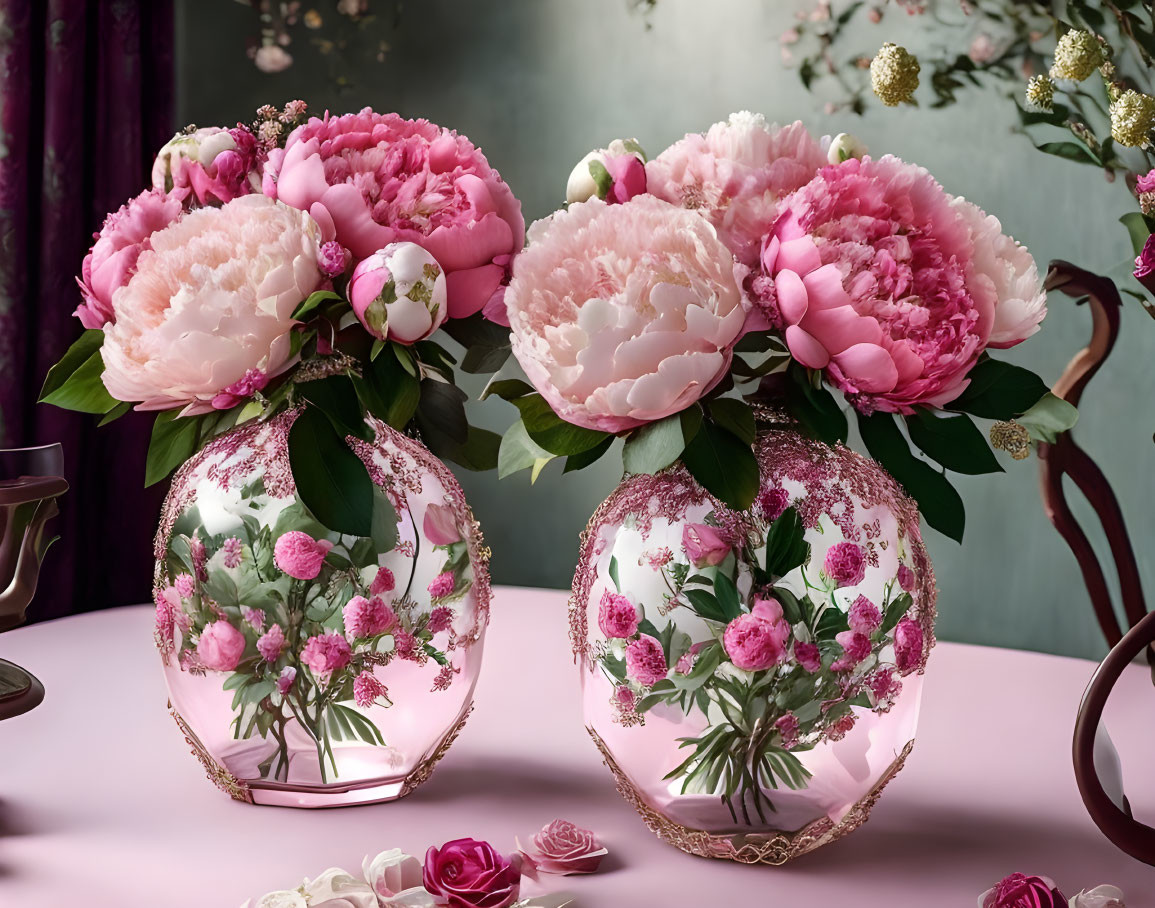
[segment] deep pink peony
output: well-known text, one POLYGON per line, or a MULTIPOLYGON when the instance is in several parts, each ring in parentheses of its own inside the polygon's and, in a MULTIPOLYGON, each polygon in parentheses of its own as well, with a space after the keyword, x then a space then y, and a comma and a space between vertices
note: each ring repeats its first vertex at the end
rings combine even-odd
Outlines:
POLYGON ((462 534, 456 513, 453 508, 449 506, 432 503, 427 508, 423 522, 423 532, 426 539, 434 546, 448 546, 462 540, 462 534))
POLYGON ((863 595, 859 595, 851 605, 848 614, 848 622, 851 630, 868 636, 880 627, 882 620, 882 614, 876 605, 863 595))
POLYGON ((507 275, 509 257, 523 246, 524 225, 520 203, 481 153, 467 138, 423 120, 406 120, 395 114, 377 114, 367 107, 359 113, 311 119, 290 134, 284 149, 274 149, 265 167, 264 192, 306 212, 319 205, 331 215, 338 241, 360 260, 395 242, 410 241, 426 248, 446 273, 449 317, 460 318, 480 311, 499 291, 507 275))
POLYGON ((319 679, 326 680, 335 671, 342 669, 349 663, 351 656, 351 646, 344 637, 333 630, 321 635, 316 635, 309 638, 300 654, 300 659, 319 679))
POLYGON ((623 204, 610 205, 595 199, 573 205, 530 227, 530 246, 517 258, 505 301, 512 331, 512 350, 531 381, 560 417, 577 425, 609 432, 625 431, 684 409, 714 387, 726 372, 746 319, 745 302, 739 286, 740 269, 704 219, 645 194, 623 204))
POLYGON ((666 677, 668 669, 661 643, 653 637, 643 634, 627 646, 625 655, 627 675, 630 679, 643 686, 651 686, 666 677))
POLYGON ((853 586, 861 583, 865 576, 866 561, 865 554, 860 546, 853 542, 846 541, 835 544, 828 549, 824 561, 824 573, 840 587, 853 586))
POLYGON ((245 639, 242 633, 225 620, 217 620, 206 625, 199 638, 196 651, 202 665, 207 669, 225 672, 234 670, 241 660, 245 647, 245 639))
POLYGON ((738 616, 727 625, 723 635, 723 647, 736 667, 748 671, 759 671, 767 669, 782 661, 786 654, 785 646, 790 634, 789 624, 785 621, 780 604, 775 600, 758 600, 750 613, 738 616))
POLYGON ((741 263, 753 266, 758 259, 762 239, 770 230, 777 215, 779 200, 810 181, 827 160, 825 152, 799 121, 786 127, 768 124, 763 117, 746 111, 732 114, 728 121, 714 124, 706 134, 690 134, 664 151, 646 166, 648 192, 667 201, 701 212, 717 230, 720 237, 741 263))
POLYGON ((344 607, 342 614, 345 632, 348 639, 369 638, 385 632, 396 626, 397 617, 391 608, 379 597, 368 598, 354 595, 344 607))
POLYGON ((564 875, 595 872, 608 851, 593 832, 562 819, 556 819, 533 836, 529 845, 524 847, 518 842, 518 850, 538 872, 564 875))
POLYGON ((370 596, 378 596, 393 591, 396 585, 395 577, 392 571, 387 567, 381 566, 378 569, 371 583, 370 590, 370 596))
POLYGON ((716 566, 722 562, 731 551, 731 543, 729 538, 717 528, 706 524, 687 524, 683 526, 682 547, 688 559, 695 567, 716 566))
POLYGON ((282 534, 277 540, 274 547, 274 559, 278 568, 291 577, 301 580, 311 580, 316 578, 320 572, 324 559, 334 544, 324 539, 316 540, 307 533, 295 530, 282 534))
POLYGON ((639 618, 637 606, 625 596, 606 589, 599 603, 598 627, 607 638, 623 639, 633 637, 638 631, 639 618))
POLYGON ((281 627, 275 623, 262 635, 257 639, 256 646, 263 660, 270 663, 275 662, 287 645, 287 640, 281 627))
POLYGON ((114 320, 113 294, 130 280, 141 251, 151 248, 150 239, 153 234, 169 225, 181 215, 182 207, 179 199, 169 197, 157 190, 146 190, 106 218, 101 230, 95 237, 96 241, 83 261, 81 275, 78 279, 83 301, 75 313, 86 329, 97 329, 114 320))
POLYGON ((857 630, 848 630, 836 634, 835 640, 843 649, 842 655, 832 663, 831 668, 835 671, 850 671, 871 653, 871 643, 869 637, 857 630))
POLYGON ((428 586, 427 591, 432 599, 442 599, 451 595, 454 591, 456 587, 456 579, 451 571, 443 571, 434 578, 428 586))
POLYGON ((894 641, 895 663, 900 672, 907 673, 919 667, 922 661, 924 642, 924 635, 920 626, 910 618, 904 617, 899 621, 894 630, 894 641))
POLYGON ((431 610, 428 621, 427 627, 430 633, 437 634, 450 629, 452 625, 453 617, 453 610, 447 606, 437 606, 431 610))
POLYGON ((449 908, 506 908, 518 899, 520 888, 520 862, 501 855, 489 843, 468 838, 448 842, 440 848, 432 847, 427 851, 423 871, 423 885, 439 905, 449 908))
POLYGON ((1135 191, 1140 194, 1147 193, 1155 193, 1155 168, 1145 174, 1137 176, 1135 191))
POLYGON ((232 129, 213 127, 200 128, 190 133, 177 133, 159 152, 152 169, 153 187, 183 201, 186 206, 224 204, 240 196, 260 191, 261 185, 259 170, 261 152, 256 137, 246 128, 239 126, 232 129))
POLYGON ((829 381, 845 393, 858 410, 910 413, 916 405, 942 406, 957 397, 968 385, 967 375, 986 346, 1011 347, 1036 331, 1046 311, 1036 266, 1028 252, 1002 233, 1000 223, 966 201, 949 196, 925 169, 889 157, 853 159, 824 168, 812 181, 783 202, 781 215, 763 244, 759 270, 750 283, 752 296, 771 325, 783 330, 792 356, 807 367, 824 370, 829 381))
POLYGON ((817 645, 813 643, 803 642, 795 642, 793 650, 796 661, 807 671, 813 673, 821 669, 822 665, 820 651, 817 645))
POLYGON ((982 908, 1067 908, 1067 900, 1057 888, 1052 880, 1044 877, 1015 873, 1006 877, 980 897, 979 903, 982 908))

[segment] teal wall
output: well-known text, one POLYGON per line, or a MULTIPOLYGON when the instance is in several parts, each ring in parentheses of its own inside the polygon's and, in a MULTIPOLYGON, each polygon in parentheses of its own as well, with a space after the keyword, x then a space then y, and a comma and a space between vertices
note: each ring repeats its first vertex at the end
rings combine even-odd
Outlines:
MULTIPOLYGON (((890 152, 927 166, 947 188, 998 215, 1008 231, 1031 248, 1040 262, 1062 257, 1099 270, 1123 267, 1129 253, 1125 232, 1115 221, 1128 205, 1124 187, 1108 187, 1092 169, 1039 155, 1013 129, 1011 106, 994 95, 974 92, 946 111, 872 107, 867 118, 831 117, 781 64, 777 35, 789 25, 795 4, 786 0, 661 0, 648 18, 630 10, 627 0, 428 0, 406 3, 397 29, 383 17, 355 41, 337 69, 353 78, 344 90, 329 80, 335 61, 309 46, 306 32, 293 44, 296 65, 279 75, 260 74, 243 55, 245 35, 255 32, 251 10, 219 0, 210 5, 183 0, 178 23, 180 121, 228 125, 264 103, 303 97, 314 110, 348 111, 365 105, 431 119, 469 134, 522 198, 527 220, 546 214, 560 202, 570 167, 586 150, 618 136, 635 136, 654 154, 687 131, 700 130, 736 109, 749 108, 779 121, 802 119, 815 134, 854 131, 877 153, 890 152), (380 34, 392 45, 383 64, 371 58, 380 34)), ((940 587, 940 638, 1096 657, 1105 651, 1075 562, 1043 515, 1037 488, 1037 461, 1006 461, 1007 475, 955 478, 966 503, 968 524, 963 546, 927 531, 940 587)), ((554 463, 531 489, 526 472, 499 483, 494 474, 461 478, 494 551, 493 570, 498 582, 561 588, 571 581, 579 531, 620 475, 620 457, 610 456, 591 470, 563 478, 554 463)), ((1154 466, 1155 325, 1137 305, 1130 304, 1118 350, 1088 392, 1077 436, 1116 484, 1149 588, 1155 590, 1155 518, 1149 477, 1154 466)), ((1056 294, 1043 331, 1009 356, 1053 381, 1089 333, 1089 314, 1056 294)), ((493 399, 473 408, 477 422, 501 431, 511 420, 514 408, 493 399)), ((861 52, 870 52, 891 34, 877 27, 861 36, 861 52)))

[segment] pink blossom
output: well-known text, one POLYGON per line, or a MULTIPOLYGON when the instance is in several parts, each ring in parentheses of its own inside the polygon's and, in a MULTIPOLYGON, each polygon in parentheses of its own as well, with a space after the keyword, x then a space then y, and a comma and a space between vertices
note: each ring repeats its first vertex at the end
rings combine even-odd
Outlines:
POLYGON ((319 259, 319 264, 322 271, 330 277, 336 277, 342 275, 348 267, 351 261, 351 257, 348 251, 335 240, 330 240, 321 245, 319 259))
POLYGON ((274 149, 265 168, 264 192, 304 211, 324 210, 336 228, 336 238, 358 261, 395 242, 413 242, 427 249, 446 272, 449 316, 456 319, 479 312, 507 278, 507 265, 497 261, 518 251, 523 243, 524 226, 520 203, 479 151, 467 139, 424 120, 406 120, 395 114, 377 114, 367 107, 357 114, 311 119, 290 134, 283 149, 274 149))
POLYGON ((609 204, 620 204, 647 191, 647 181, 645 164, 634 154, 628 153, 620 155, 607 155, 604 160, 604 165, 611 178, 612 182, 604 199, 609 204))
POLYGON ((897 579, 901 589, 906 592, 910 592, 914 587, 916 578, 913 570, 905 564, 899 564, 897 572, 897 579))
POLYGON ((660 642, 651 636, 643 634, 627 646, 625 655, 628 677, 640 685, 651 686, 666 677, 668 669, 665 657, 660 642))
POLYGON ((1140 253, 1135 260, 1134 277, 1148 290, 1155 293, 1155 234, 1148 236, 1140 253))
POLYGON ((723 635, 723 645, 735 667, 748 671, 759 671, 767 669, 782 661, 786 654, 785 645, 790 633, 789 624, 784 620, 781 607, 775 600, 758 600, 750 613, 740 615, 728 624, 723 635))
POLYGON ((245 647, 245 637, 226 620, 218 620, 208 624, 201 633, 196 648, 197 657, 206 669, 225 672, 234 670, 241 660, 245 647))
POLYGON ((235 569, 240 565, 243 556, 242 543, 239 538, 234 536, 226 539, 222 546, 223 558, 222 558, 224 566, 229 569, 235 569))
POLYGON ((813 673, 818 671, 822 668, 820 653, 818 646, 813 643, 796 641, 794 645, 794 656, 797 662, 808 672, 813 673))
POLYGON ((187 573, 180 573, 175 579, 173 584, 180 597, 187 600, 195 595, 195 582, 193 577, 187 573))
POLYGON ((632 711, 636 704, 637 697, 633 690, 627 685, 623 684, 618 686, 615 690, 614 697, 619 707, 624 710, 628 711, 632 711))
POLYGON ((452 609, 446 606, 438 606, 431 611, 428 622, 428 630, 433 634, 437 634, 447 630, 452 626, 453 614, 452 609))
POLYGON ((320 635, 316 635, 309 638, 300 654, 300 661, 308 667, 318 679, 327 680, 334 672, 343 668, 349 663, 351 656, 351 648, 347 640, 341 635, 333 631, 320 635))
POLYGON ((517 258, 515 273, 505 296, 514 353, 529 379, 559 416, 576 425, 608 432, 622 432, 682 410, 713 388, 726 372, 746 320, 745 301, 739 285, 741 271, 709 225, 698 216, 644 194, 622 204, 610 205, 595 199, 573 205, 530 227, 530 246, 517 258))
POLYGON ((693 669, 698 654, 706 644, 702 642, 692 644, 690 648, 680 656, 675 665, 674 669, 677 674, 688 675, 693 669))
POLYGON ((387 698, 388 691, 385 685, 377 679, 371 671, 362 671, 354 680, 353 686, 354 700, 357 706, 364 708, 370 707, 378 700, 387 698))
POLYGON ((292 359, 292 312, 325 280, 318 266, 320 229, 310 216, 257 195, 239 197, 223 206, 196 209, 151 236, 151 248, 141 251, 134 274, 115 294, 116 321, 106 326, 101 353, 106 367, 101 379, 116 400, 139 402, 137 410, 160 410, 183 407, 182 416, 211 412, 214 398, 256 370, 271 378, 288 368, 292 359))
POLYGON ((716 566, 724 560, 731 551, 731 542, 727 535, 714 526, 690 523, 683 526, 682 539, 682 547, 688 559, 695 567, 716 566))
POLYGON ((291 530, 280 536, 274 545, 274 559, 278 568, 291 577, 301 580, 315 579, 319 575, 325 557, 332 548, 333 543, 325 539, 316 540, 304 531, 291 530))
POLYGON ((756 501, 758 509, 766 522, 772 522, 782 515, 789 506, 790 498, 785 489, 779 488, 769 488, 761 491, 756 501))
POLYGON ((901 680, 897 679, 892 671, 885 669, 871 673, 864 680, 866 685, 872 693, 877 704, 885 704, 894 700, 902 690, 901 680))
POLYGON ((446 278, 436 259, 425 249, 414 242, 391 243, 361 260, 354 269, 347 292, 353 311, 365 329, 376 338, 393 340, 403 344, 411 344, 429 337, 441 326, 447 317, 446 300, 446 278))
POLYGON ((279 624, 274 623, 265 633, 258 638, 256 645, 258 651, 264 661, 270 663, 275 662, 287 645, 285 636, 279 624))
POLYGON ((694 210, 706 217, 740 263, 751 266, 756 263, 762 238, 771 230, 783 198, 808 183, 827 161, 820 145, 799 122, 784 127, 768 124, 762 116, 743 111, 732 115, 727 122, 715 123, 706 134, 691 134, 675 143, 646 165, 648 191, 661 199, 694 210))
POLYGON ((673 553, 671 549, 665 545, 656 549, 644 552, 639 564, 644 560, 653 570, 660 571, 673 559, 673 553))
POLYGON ((835 720, 826 730, 826 737, 832 741, 838 741, 844 738, 847 733, 853 728, 856 722, 856 716, 851 712, 844 715, 835 720))
POLYGON ((608 851, 593 832, 562 819, 556 819, 533 836, 529 845, 524 848, 518 840, 517 848, 538 872, 566 875, 570 874, 591 873, 597 870, 608 851))
POLYGON ((639 616, 637 606, 625 596, 607 589, 603 594, 599 603, 598 624, 600 631, 608 638, 623 639, 633 637, 638 631, 639 616))
POLYGON ((844 541, 831 546, 827 551, 824 562, 824 572, 839 587, 853 586, 862 582, 865 576, 866 559, 862 548, 854 542, 844 541))
POLYGON ((292 666, 285 666, 277 679, 277 689, 282 696, 287 695, 295 680, 297 672, 296 668, 292 666))
POLYGON ((213 397, 211 404, 214 409, 230 409, 238 404, 251 398, 268 384, 269 377, 262 370, 254 368, 248 370, 240 379, 227 387, 213 397))
POLYGON ((782 739, 782 746, 787 749, 794 747, 798 742, 798 736, 800 724, 793 712, 787 712, 780 717, 774 724, 782 739))
POLYGON ((451 571, 444 571, 435 577, 428 586, 428 593, 433 600, 442 599, 451 595, 454 591, 456 587, 456 579, 451 571))
POLYGON ((1052 880, 1045 877, 1025 875, 1021 873, 1014 873, 1006 877, 980 897, 980 908, 1067 908, 1067 900, 1057 888, 1052 880))
POLYGON ((398 630, 394 632, 394 653, 399 657, 405 659, 413 659, 417 654, 417 641, 414 635, 405 631, 398 630))
POLYGON ((362 596, 355 596, 344 606, 343 615, 345 634, 350 639, 369 638, 388 631, 397 625, 397 617, 393 610, 379 596, 368 599, 362 596))
POLYGON ((1143 175, 1139 175, 1136 180, 1136 192, 1141 194, 1146 193, 1155 193, 1155 169, 1153 169, 1143 175))
POLYGON ((239 126, 228 130, 218 127, 200 128, 191 133, 178 133, 162 148, 155 161, 152 172, 153 187, 183 201, 186 207, 224 204, 240 196, 260 190, 260 179, 257 171, 261 154, 256 138, 247 128, 239 126))
POLYGON ((171 198, 158 190, 147 190, 129 201, 114 213, 108 215, 99 233, 94 235, 96 241, 83 261, 79 283, 83 301, 75 313, 86 329, 99 329, 116 318, 113 302, 114 293, 127 284, 135 270, 141 252, 151 247, 151 236, 166 227, 180 216, 182 209, 179 199, 171 198))
POLYGON ((255 630, 259 631, 263 628, 265 620, 265 615, 263 611, 247 607, 242 607, 242 618, 247 623, 255 630))
POLYGON ((432 503, 427 508, 423 522, 423 533, 426 539, 435 546, 448 546, 462 540, 462 534, 455 511, 451 506, 432 503))
POLYGON ((878 629, 882 620, 882 615, 879 609, 864 595, 859 595, 851 605, 848 614, 848 620, 851 630, 868 636, 878 629))
POLYGON ((899 671, 905 674, 917 668, 922 662, 924 642, 924 635, 920 626, 911 619, 905 617, 899 621, 894 630, 895 663, 899 671))
POLYGON ((837 634, 835 639, 843 649, 843 654, 830 666, 833 671, 850 671, 871 653, 871 642, 868 636, 858 631, 848 630, 837 634))
POLYGON ((370 592, 371 596, 378 596, 395 590, 396 582, 393 572, 387 567, 382 566, 378 568, 370 587, 370 592))

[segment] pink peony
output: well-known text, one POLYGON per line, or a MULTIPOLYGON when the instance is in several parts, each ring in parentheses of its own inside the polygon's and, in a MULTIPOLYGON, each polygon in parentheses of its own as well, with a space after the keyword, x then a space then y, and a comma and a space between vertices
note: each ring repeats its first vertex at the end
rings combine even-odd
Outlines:
POLYGON ((177 133, 159 152, 152 169, 152 182, 154 189, 165 191, 173 197, 184 201, 185 205, 220 205, 240 196, 260 191, 260 178, 257 172, 260 152, 256 137, 246 128, 239 126, 232 129, 213 127, 200 128, 190 133, 177 133))
POLYGON ((258 631, 262 630, 265 622, 265 613, 259 609, 255 609, 247 607, 242 607, 241 611, 243 620, 255 630, 258 631))
POLYGON ((370 587, 370 596, 378 596, 395 590, 396 582, 393 572, 387 567, 382 566, 378 568, 370 587))
POLYGON ((1135 259, 1134 276, 1149 292, 1155 293, 1155 234, 1148 236, 1140 253, 1135 259))
POLYGON ((234 670, 241 660, 245 647, 245 639, 243 634, 225 620, 218 620, 208 624, 201 633, 196 649, 196 653, 202 665, 207 669, 225 672, 234 670))
POLYGON ((285 666, 280 674, 276 683, 278 690, 282 696, 287 695, 296 679, 297 669, 292 666, 285 666))
POLYGON ((118 210, 107 217, 82 265, 81 275, 78 279, 83 301, 75 313, 86 329, 97 329, 115 320, 113 297, 116 291, 126 285, 134 272, 141 252, 150 248, 152 235, 168 226, 180 216, 182 209, 180 201, 156 190, 147 190, 129 201, 118 210))
POLYGON ((332 278, 342 275, 350 265, 351 257, 346 249, 333 239, 321 245, 319 255, 319 265, 322 272, 332 278))
POLYGON ((194 578, 189 573, 181 573, 176 576, 173 584, 180 597, 184 599, 189 599, 194 595, 196 590, 194 578))
POLYGON ((210 412, 215 397, 255 369, 267 376, 277 375, 291 364, 292 312, 324 279, 317 265, 319 229, 310 217, 259 195, 241 197, 221 207, 197 209, 151 237, 151 248, 142 251, 131 279, 113 295, 115 322, 106 326, 102 354, 106 368, 102 379, 110 394, 118 400, 139 402, 137 409, 156 410, 184 406, 183 416, 210 412))
POLYGON ((1140 194, 1147 193, 1155 193, 1155 168, 1143 175, 1139 175, 1136 180, 1136 192, 1140 194))
POLYGON ((423 886, 434 898, 434 903, 451 908, 506 908, 514 903, 519 895, 521 875, 519 860, 508 858, 498 853, 489 843, 467 838, 449 842, 439 848, 431 846, 427 851, 423 871, 423 886))
POLYGON ((913 570, 905 564, 899 564, 896 577, 901 589, 906 592, 910 592, 914 587, 916 578, 913 570))
POLYGON ((242 541, 237 537, 233 536, 226 539, 222 546, 223 557, 222 559, 225 567, 229 569, 234 569, 239 566, 243 558, 242 541))
POLYGON ((316 540, 304 531, 291 530, 281 535, 277 540, 274 547, 274 559, 278 568, 291 577, 301 580, 313 580, 319 575, 325 557, 332 548, 333 543, 325 539, 316 540))
POLYGON ((607 589, 603 594, 599 604, 598 623, 599 628, 606 637, 623 639, 633 637, 638 631, 639 616, 637 606, 625 596, 607 589))
POLYGON ((794 747, 798 742, 798 736, 800 725, 798 718, 791 712, 787 712, 777 719, 774 724, 780 735, 782 740, 782 746, 787 749, 794 747))
POLYGON ((879 609, 865 595, 859 595, 851 605, 848 614, 848 622, 851 630, 868 636, 880 627, 882 619, 882 615, 879 609))
POLYGON ((656 197, 701 212, 718 231, 718 235, 741 263, 752 266, 757 262, 762 238, 771 230, 782 198, 810 181, 827 160, 819 144, 799 122, 783 127, 768 124, 762 116, 743 111, 731 115, 728 121, 714 124, 706 134, 690 134, 664 151, 646 166, 648 191, 656 197))
POLYGON ((368 599, 362 596, 355 596, 344 606, 343 615, 345 634, 349 639, 368 638, 388 631, 396 625, 397 617, 391 608, 379 597, 368 599))
POLYGON ((748 671, 759 671, 767 669, 782 661, 786 654, 785 645, 790 633, 790 627, 783 617, 781 606, 774 600, 758 600, 750 613, 740 615, 728 624, 723 635, 723 647, 736 667, 748 671))
POLYGON ((424 120, 406 120, 395 114, 377 114, 367 107, 357 114, 311 119, 288 136, 285 148, 272 151, 265 169, 264 192, 302 210, 325 209, 335 226, 337 240, 359 260, 395 242, 415 242, 432 254, 446 273, 449 317, 458 318, 477 313, 498 292, 507 275, 508 258, 523 245, 524 223, 519 202, 482 154, 467 139, 424 120))
POLYGON ((214 409, 229 409, 251 398, 268 384, 269 377, 266 373, 259 369, 254 368, 249 370, 237 381, 225 388, 211 399, 211 404, 214 409))
POLYGON ((911 619, 905 617, 899 621, 894 630, 894 640, 895 662, 896 666, 900 672, 907 673, 919 667, 922 663, 924 642, 924 635, 920 626, 911 619))
POLYGON ((949 196, 925 170, 887 155, 879 160, 853 159, 824 168, 816 178, 783 203, 781 216, 762 246, 761 271, 751 280, 752 295, 770 324, 783 330, 791 353, 803 366, 824 370, 829 381, 845 393, 859 410, 911 413, 916 405, 942 406, 957 397, 968 384, 967 374, 987 346, 1010 347, 1035 332, 1046 311, 1035 264, 1027 251, 1002 234, 1000 224, 969 203, 949 196))
POLYGON ((605 197, 607 204, 621 204, 647 191, 647 179, 645 165, 635 154, 607 155, 604 164, 612 180, 610 188, 605 197))
POLYGON ((790 497, 788 492, 780 487, 762 490, 759 494, 756 501, 757 508, 764 520, 771 523, 783 514, 790 505, 790 497))
POLYGON ((364 708, 370 707, 379 700, 387 698, 388 691, 385 685, 375 677, 371 670, 359 673, 353 683, 354 700, 357 706, 364 708))
POLYGON ((430 633, 437 634, 447 630, 451 627, 453 618, 453 610, 446 606, 438 606, 431 611, 427 626, 430 633))
POLYGON ((456 581, 452 571, 444 571, 435 577, 428 586, 428 593, 433 600, 442 599, 451 595, 454 591, 456 587, 456 581))
POLYGON ((594 833, 563 819, 556 819, 533 836, 528 847, 523 847, 518 840, 517 845, 519 851, 538 872, 567 875, 595 872, 608 852, 594 833))
POLYGON ((274 623, 266 632, 259 637, 256 643, 257 649, 263 660, 269 663, 275 662, 287 645, 287 640, 279 624, 274 623))
POLYGON ((627 646, 625 655, 628 677, 640 685, 651 686, 666 677, 668 669, 662 647, 659 641, 653 637, 643 634, 627 646))
POLYGON ((535 387, 563 419, 583 427, 620 433, 688 407, 717 384, 729 368, 733 345, 741 335, 746 317, 736 264, 707 223, 693 214, 644 194, 624 204, 610 206, 596 199, 576 204, 530 227, 531 244, 518 258, 505 299, 512 332, 512 350, 535 387))
POLYGON ((399 658, 410 659, 415 657, 417 653, 417 641, 413 634, 405 631, 398 630, 394 632, 394 652, 399 658))
POLYGON ((728 537, 717 528, 706 524, 687 524, 683 526, 682 539, 682 547, 688 559, 695 567, 716 566, 724 560, 731 551, 731 543, 728 537))
POLYGON ((799 642, 795 642, 794 647, 794 656, 797 662, 808 672, 813 673, 818 671, 822 668, 820 652, 818 647, 815 643, 799 642))
POLYGON ((706 644, 702 642, 692 644, 690 648, 680 656, 675 665, 674 670, 677 674, 687 675, 692 672, 698 654, 706 644))
POLYGON ((431 336, 446 319, 446 279, 440 266, 429 252, 415 243, 404 242, 391 244, 361 260, 354 269, 347 292, 354 313, 369 333, 381 340, 389 339, 404 344, 411 344, 431 336))
POLYGON ((848 630, 837 634, 835 638, 843 650, 843 654, 831 664, 831 669, 835 671, 850 671, 871 653, 871 643, 869 637, 862 633, 854 630, 848 630))
POLYGON ((853 586, 861 583, 865 576, 866 561, 864 552, 860 546, 853 542, 843 541, 832 546, 827 551, 824 562, 824 572, 839 587, 853 586))
POLYGON ((454 509, 450 506, 433 503, 428 506, 423 522, 423 533, 426 539, 434 546, 448 546, 462 540, 462 534, 454 509))
POLYGON ((300 661, 304 664, 319 678, 325 680, 335 671, 342 669, 349 663, 351 655, 351 646, 344 637, 333 630, 321 635, 316 635, 309 638, 300 654, 300 661))
POLYGON ((1052 880, 1044 877, 1025 875, 1021 873, 1015 873, 1006 877, 995 886, 979 897, 980 908, 1067 908, 1067 900, 1057 888, 1052 880))

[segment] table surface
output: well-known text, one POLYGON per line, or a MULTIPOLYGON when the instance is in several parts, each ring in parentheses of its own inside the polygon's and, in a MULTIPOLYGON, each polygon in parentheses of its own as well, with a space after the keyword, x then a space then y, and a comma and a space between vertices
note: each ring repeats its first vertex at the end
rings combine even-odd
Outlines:
MULTIPOLYGON (((1013 870, 1051 875, 1068 894, 1107 881, 1123 888, 1129 908, 1155 908, 1155 871, 1117 852, 1091 823, 1078 797, 1070 757, 1070 738, 1077 704, 1095 665, 1082 660, 955 644, 938 644, 929 661, 918 740, 903 772, 890 785, 865 826, 847 838, 781 868, 743 866, 688 856, 658 841, 618 794, 581 722, 578 679, 568 648, 564 592, 499 587, 495 595, 476 712, 429 782, 408 798, 388 804, 320 811, 257 807, 231 801, 208 783, 170 718, 152 638, 152 607, 124 608, 35 625, 0 636, 0 653, 38 674, 48 691, 44 703, 29 714, 0 723, 0 906, 115 908, 235 906, 270 889, 291 887, 333 865, 356 873, 363 857, 394 846, 421 855, 426 846, 463 836, 487 839, 504 849, 559 815, 598 832, 612 854, 597 875, 558 880, 580 906, 849 905, 894 908, 973 905, 979 892, 1013 870)), ((1107 721, 1122 757, 1126 791, 1141 818, 1155 810, 1155 736, 1151 732, 1153 690, 1144 668, 1129 668, 1108 707, 1107 721)))

